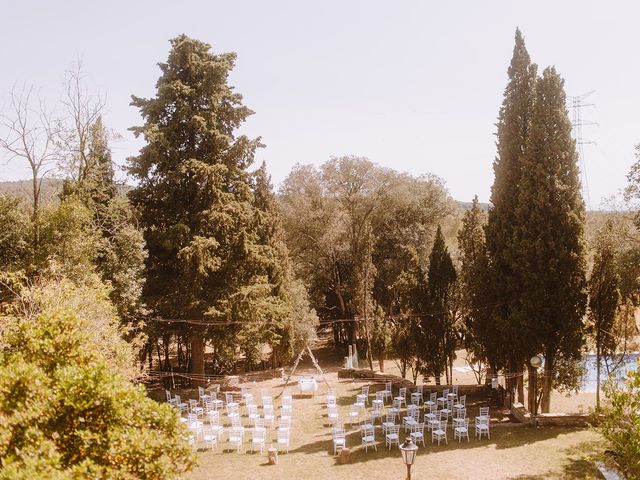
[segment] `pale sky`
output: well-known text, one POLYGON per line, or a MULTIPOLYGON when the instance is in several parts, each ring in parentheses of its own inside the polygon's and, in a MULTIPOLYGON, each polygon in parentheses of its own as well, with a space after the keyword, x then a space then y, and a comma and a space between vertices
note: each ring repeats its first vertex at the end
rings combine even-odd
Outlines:
MULTIPOLYGON (((602 198, 616 194, 626 183, 625 176, 634 160, 634 145, 640 142, 640 27, 640 5, 636 2, 568 1, 475 1, 441 2, 413 1, 137 1, 4 1, 0 21, 0 106, 5 107, 13 84, 33 84, 52 107, 59 97, 64 72, 79 55, 83 56, 88 86, 108 94, 105 122, 124 137, 112 146, 115 160, 122 165, 126 156, 135 155, 141 144, 126 129, 141 122, 137 109, 129 106, 130 95, 152 96, 160 72, 156 64, 167 59, 170 38, 183 33, 211 44, 214 52, 236 51, 239 57, 230 81, 244 97, 245 104, 256 112, 241 130, 252 136, 260 135, 267 147, 258 152, 257 161, 266 161, 276 187, 296 162, 319 165, 331 156, 362 155, 381 165, 416 174, 433 173, 443 178, 453 198, 468 201, 477 193, 481 201, 488 201, 493 178, 492 163, 495 153, 495 123, 507 77, 516 25, 522 29, 531 58, 542 68, 554 64, 565 79, 567 95, 577 95, 596 90, 589 98, 597 107, 583 109, 583 117, 600 125, 582 129, 584 136, 598 143, 584 146, 591 207, 599 208, 602 198)), ((27 178, 29 174, 19 161, 0 165, 0 181, 27 178)))

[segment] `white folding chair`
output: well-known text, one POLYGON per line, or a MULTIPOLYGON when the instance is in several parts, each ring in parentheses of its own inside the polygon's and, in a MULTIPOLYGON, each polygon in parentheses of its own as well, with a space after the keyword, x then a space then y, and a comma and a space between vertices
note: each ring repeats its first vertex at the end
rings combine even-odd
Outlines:
POLYGON ((201 438, 204 430, 203 431, 204 423, 198 419, 197 415, 193 413, 189 413, 187 416, 187 426, 190 431, 195 435, 196 439, 201 438))
POLYGON ((278 429, 276 433, 276 440, 278 447, 278 451, 282 447, 287 453, 289 452, 290 436, 290 430, 287 428, 286 430, 282 430, 278 429))
POLYGON ((336 395, 334 390, 332 389, 327 390, 326 399, 327 406, 334 405, 336 405, 336 395))
POLYGON ((434 392, 429 394, 429 400, 424 402, 424 406, 429 408, 434 407, 437 405, 437 394, 438 393, 434 392))
POLYGON ((247 407, 249 421, 253 421, 260 416, 258 412, 258 410, 257 406, 252 404, 248 404, 247 407))
POLYGON ((211 397, 210 395, 206 393, 204 388, 199 386, 198 389, 199 400, 202 406, 203 406, 208 402, 210 401, 211 397))
POLYGON ((482 435, 486 435, 489 440, 490 438, 489 419, 483 419, 480 417, 476 417, 475 430, 476 437, 482 440, 482 435))
POLYGON ((239 407, 237 403, 235 404, 228 404, 227 407, 227 416, 230 420, 232 424, 236 420, 240 421, 239 420, 240 418, 239 407))
POLYGON ((256 452, 256 447, 259 447, 261 454, 264 450, 266 433, 266 429, 263 427, 256 427, 251 430, 252 434, 251 445, 252 443, 252 451, 256 452))
POLYGON ((210 397, 211 395, 210 402, 215 406, 213 407, 217 410, 222 410, 223 408, 223 402, 222 400, 217 398, 217 396, 216 392, 210 392, 210 397))
POLYGON ((202 436, 203 443, 211 445, 212 450, 217 448, 218 442, 219 430, 212 425, 208 425, 210 426, 203 428, 203 438, 202 436))
POLYGON ((420 441, 425 447, 424 432, 425 427, 424 423, 417 423, 417 422, 411 425, 411 430, 410 437, 416 446, 420 441))
POLYGON ((457 437, 460 444, 461 439, 466 438, 469 442, 469 435, 468 431, 469 423, 469 418, 463 418, 461 422, 457 422, 457 426, 455 426, 454 431, 454 441, 457 437))
POLYGON ((226 393, 225 396, 226 405, 227 409, 227 412, 229 412, 229 409, 233 409, 238 407, 239 405, 238 403, 234 401, 233 394, 231 393, 226 393))
POLYGON ((178 408, 183 412, 188 411, 188 409, 189 405, 186 403, 181 401, 181 399, 180 395, 176 394, 174 398, 174 405, 178 408))
POLYGON ((382 405, 377 404, 374 407, 371 414, 374 425, 377 418, 378 419, 382 422, 382 405))
POLYGON ((384 396, 384 400, 393 398, 392 391, 392 382, 386 382, 385 384, 385 388, 383 392, 384 396))
POLYGON ((377 448, 375 438, 374 428, 372 426, 362 425, 361 430, 362 446, 364 446, 366 452, 368 451, 368 447, 373 447, 377 452, 377 448))
POLYGON ((452 385, 452 391, 450 394, 450 395, 453 394, 454 400, 457 400, 458 396, 459 386, 457 385, 452 385))
POLYGON ((369 401, 369 391, 370 387, 367 385, 368 386, 363 386, 361 390, 361 394, 364 398, 365 404, 368 405, 369 401))
POLYGON ((394 425, 389 427, 385 436, 385 444, 391 449, 392 445, 399 445, 399 425, 394 425))
POLYGON ((351 404, 348 416, 350 426, 352 426, 359 423, 360 419, 360 415, 361 407, 356 404, 351 404))
POLYGON ((407 388, 403 387, 399 389, 399 395, 396 397, 394 397, 394 401, 399 400, 399 407, 406 406, 406 394, 407 388))
POLYGON ((452 416, 453 410, 453 399, 446 401, 444 408, 443 407, 440 411, 441 413, 446 415, 447 419, 452 416))
POLYGON ((220 420, 220 416, 219 411, 215 410, 208 410, 206 414, 209 424, 213 424, 218 425, 220 420))
POLYGON ((453 404, 454 411, 461 409, 465 409, 466 407, 466 395, 464 395, 460 397, 457 402, 453 404))
POLYGON ((479 412, 479 416, 475 418, 478 418, 482 420, 486 420, 488 422, 490 417, 489 416, 489 407, 480 407, 479 412))
POLYGON ((365 428, 369 428, 373 429, 374 427, 373 417, 372 417, 371 413, 365 413, 362 419, 361 420, 360 425, 361 429, 365 428))
POLYGON ((273 426, 274 420, 275 418, 273 405, 267 404, 265 404, 263 408, 263 414, 265 423, 269 423, 272 427, 273 426))
POLYGON ((229 443, 236 448, 238 453, 239 453, 243 443, 244 435, 244 427, 239 426, 229 428, 229 443))
POLYGON ((334 405, 329 405, 328 410, 328 416, 329 422, 335 425, 339 418, 337 405, 333 404, 334 405))
POLYGON ((189 405, 189 411, 199 417, 203 417, 204 411, 203 407, 200 407, 197 400, 193 399, 188 399, 189 405))
POLYGON ((395 426, 396 414, 392 412, 390 412, 386 414, 386 418, 385 420, 382 424, 382 428, 383 434, 386 434, 391 426, 395 426))
POLYGON ((408 409, 407 414, 403 419, 402 424, 406 432, 411 429, 411 425, 418 422, 419 414, 419 409, 416 405, 410 404, 408 409))
POLYGON ((439 446, 442 439, 447 443, 447 421, 440 421, 438 428, 432 429, 432 442, 437 441, 439 446))
POLYGON ((437 397, 437 403, 438 407, 446 405, 446 404, 448 400, 449 389, 444 389, 441 397, 437 397))
POLYGON ((400 414, 401 400, 398 398, 394 398, 393 401, 392 405, 388 410, 388 412, 397 414, 398 415, 400 414))
POLYGON ((419 404, 423 402, 423 385, 417 385, 415 391, 411 393, 411 403, 415 405, 421 405, 419 404))
POLYGON ((338 453, 338 452, 346 447, 346 440, 344 428, 334 427, 332 432, 334 451, 334 455, 338 453))

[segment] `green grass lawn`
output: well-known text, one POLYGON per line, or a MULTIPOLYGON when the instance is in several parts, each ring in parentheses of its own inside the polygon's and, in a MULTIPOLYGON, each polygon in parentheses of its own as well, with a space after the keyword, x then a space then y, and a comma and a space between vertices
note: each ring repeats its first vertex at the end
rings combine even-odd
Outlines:
MULTIPOLYGON (((492 426, 490 440, 473 438, 472 431, 470 443, 454 443, 450 432, 448 445, 431 444, 428 438, 426 447, 420 446, 413 471, 413 479, 554 479, 558 478, 571 479, 600 478, 589 459, 593 456, 600 456, 605 447, 601 436, 593 431, 559 427, 533 428, 507 423, 492 426)), ((399 450, 396 446, 390 451, 386 448, 380 427, 376 427, 377 451, 365 452, 360 445, 360 435, 357 429, 348 430, 347 445, 352 451, 350 464, 340 466, 332 452, 331 429, 327 421, 324 400, 325 389, 323 385, 315 398, 294 398, 294 405, 290 453, 279 455, 279 464, 274 466, 267 465, 266 453, 250 453, 250 435, 245 435, 245 449, 239 454, 231 450, 224 440, 215 452, 200 447, 198 454, 199 466, 184 477, 190 480, 219 479, 323 479, 327 478, 352 479, 404 479, 405 473, 399 450)), ((349 406, 362 385, 348 381, 339 381, 334 373, 327 376, 338 397, 341 418, 346 419, 349 406)), ((260 388, 273 387, 274 397, 281 391, 278 380, 254 386, 257 394, 260 388)), ((473 419, 481 402, 470 408, 469 416, 473 419)), ((267 447, 275 435, 272 430, 267 440, 267 447)), ((250 422, 244 417, 243 421, 246 427, 250 422)), ((279 399, 273 402, 279 406, 279 399)))

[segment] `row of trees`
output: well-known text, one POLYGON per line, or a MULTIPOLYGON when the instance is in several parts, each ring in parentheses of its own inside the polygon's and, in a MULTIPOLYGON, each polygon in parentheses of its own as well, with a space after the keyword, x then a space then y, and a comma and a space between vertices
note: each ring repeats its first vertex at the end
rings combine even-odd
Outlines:
POLYGON ((628 280, 629 289, 622 288, 622 278, 637 278, 637 270, 627 258, 637 245, 624 248, 619 241, 623 222, 605 224, 595 236, 592 273, 587 280, 587 254, 584 239, 585 211, 580 189, 576 150, 566 109, 563 81, 554 68, 548 68, 538 77, 536 65, 531 62, 519 29, 508 74, 509 78, 497 123, 497 154, 494 164, 495 177, 486 226, 482 227, 479 211, 472 209, 465 217, 459 237, 463 281, 464 315, 467 328, 466 346, 478 357, 486 360, 492 372, 502 370, 514 378, 511 387, 523 399, 523 368, 528 368, 530 381, 535 378, 528 359, 540 353, 544 358, 541 398, 534 398, 530 384, 528 404, 533 411, 535 402, 541 402, 543 412, 549 412, 551 391, 554 387, 579 388, 579 361, 587 344, 595 347, 599 368, 601 358, 613 356, 625 342, 637 333, 632 314, 638 291, 628 280))
POLYGON ((121 319, 133 333, 145 333, 140 358, 152 367, 153 349, 157 348, 159 364, 169 370, 177 339, 178 367, 203 375, 206 345, 212 347, 209 373, 228 373, 242 355, 249 367, 269 360, 275 365, 288 361, 313 335, 317 317, 309 307, 305 287, 292 273, 275 198, 265 166, 249 172, 261 140, 234 134, 251 112, 226 82, 234 62, 235 54, 213 55, 207 44, 182 36, 172 40, 172 49, 157 85, 158 96, 149 100, 133 97, 132 104, 140 109, 145 125, 131 129, 148 142, 137 157, 130 158, 127 170, 138 185, 125 196, 116 183, 109 145, 110 134, 100 119, 104 101, 84 88, 80 66, 68 72, 61 108, 64 115, 54 120, 47 111, 34 109, 29 89, 13 94, 12 111, 3 118, 7 134, 0 146, 11 157, 25 160, 33 172, 32 204, 27 216, 14 198, 2 198, 0 212, 7 227, 0 260, 4 272, 21 272, 29 279, 52 268, 79 283, 85 275, 96 271, 109 286, 121 319), (52 168, 65 178, 59 204, 42 206, 41 191, 44 175, 52 168), (172 324, 155 322, 157 317, 176 321, 172 324))
POLYGON ((528 397, 530 410, 540 401, 544 412, 549 410, 552 388, 579 389, 581 358, 586 345, 593 346, 599 360, 610 360, 636 332, 632 314, 638 291, 633 258, 636 245, 622 246, 624 220, 602 226, 593 240, 592 274, 587 278, 588 257, 584 236, 585 212, 580 190, 576 151, 567 114, 563 81, 554 68, 547 68, 539 75, 527 52, 522 35, 518 30, 497 126, 497 155, 494 163, 495 177, 488 214, 482 211, 476 199, 463 217, 457 236, 457 257, 450 256, 440 225, 449 222, 455 208, 437 177, 415 178, 376 166, 366 159, 355 157, 334 158, 319 167, 297 165, 282 184, 279 198, 287 240, 295 270, 308 284, 313 305, 324 318, 347 320, 333 325, 337 344, 353 343, 359 336, 367 347, 370 367, 375 356, 383 369, 384 357, 396 358, 403 376, 410 370, 415 380, 419 374, 451 381, 456 348, 466 347, 471 365, 486 364, 491 373, 504 373, 512 390, 523 402, 525 369, 529 368, 529 380, 535 378, 528 359, 540 353, 544 358, 541 398, 528 397))
MULTIPOLYGON (((592 274, 592 287, 599 284, 598 295, 593 295, 590 305, 598 315, 594 315, 593 328, 601 331, 596 341, 599 353, 607 359, 609 353, 617 349, 611 338, 622 336, 628 329, 632 329, 634 334, 636 325, 634 315, 640 284, 640 239, 637 233, 640 227, 640 144, 636 148, 636 161, 633 165, 628 176, 628 185, 625 192, 625 198, 634 213, 634 227, 616 228, 615 224, 606 225, 599 243, 598 256, 592 274), (612 315, 615 303, 611 299, 616 299, 616 289, 618 289, 621 308, 626 315, 612 315), (611 268, 611 264, 623 266, 621 268, 611 268)), ((640 362, 635 370, 627 371, 627 377, 621 385, 615 382, 608 382, 604 388, 607 401, 601 411, 599 430, 610 443, 616 454, 615 461, 624 471, 628 478, 640 478, 640 465, 637 460, 640 456, 640 362)), ((611 369, 607 362, 607 370, 611 369)))

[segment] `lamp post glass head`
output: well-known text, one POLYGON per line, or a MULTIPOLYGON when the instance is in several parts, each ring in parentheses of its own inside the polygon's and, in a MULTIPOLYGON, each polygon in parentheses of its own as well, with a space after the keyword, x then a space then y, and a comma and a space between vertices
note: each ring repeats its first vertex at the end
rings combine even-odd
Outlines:
POLYGON ((399 447, 401 451, 403 462, 408 466, 413 465, 418 447, 418 446, 414 444, 411 438, 406 438, 405 442, 401 445, 399 447))
POLYGON ((530 365, 534 368, 539 368, 542 364, 542 360, 540 356, 536 355, 530 358, 530 365))

